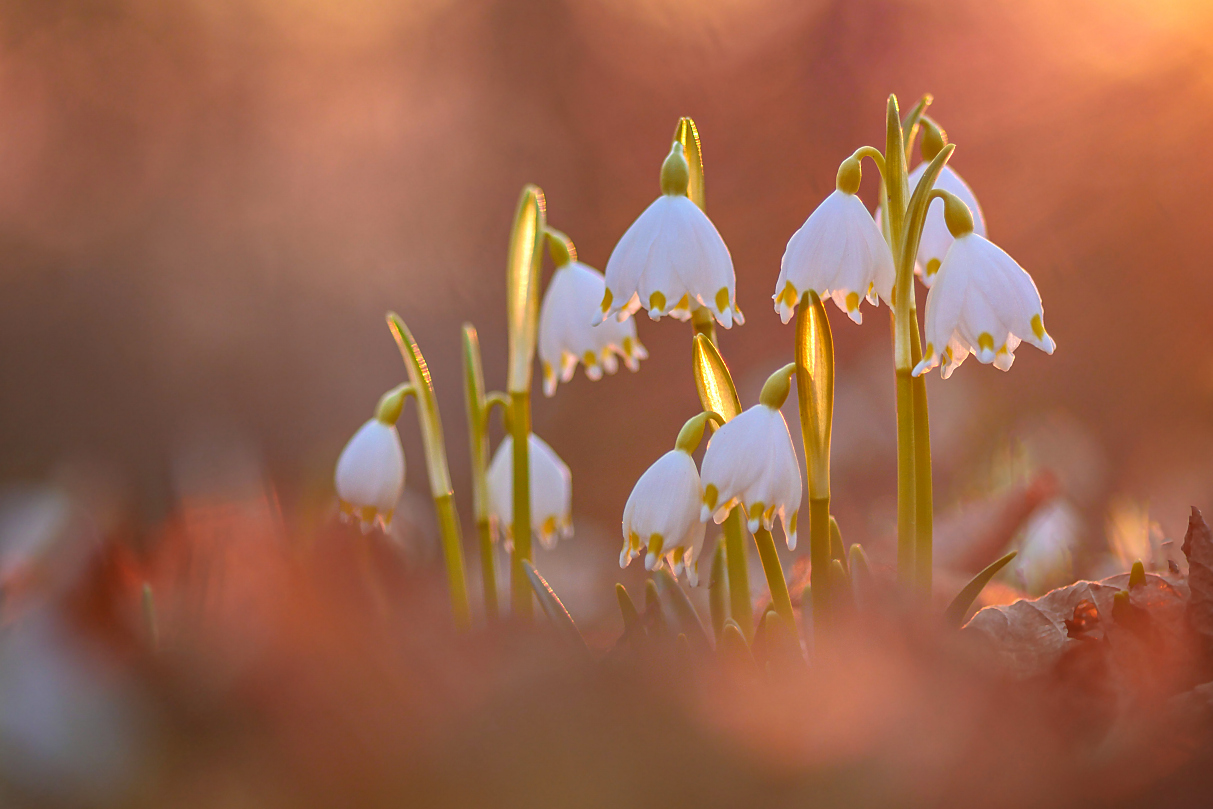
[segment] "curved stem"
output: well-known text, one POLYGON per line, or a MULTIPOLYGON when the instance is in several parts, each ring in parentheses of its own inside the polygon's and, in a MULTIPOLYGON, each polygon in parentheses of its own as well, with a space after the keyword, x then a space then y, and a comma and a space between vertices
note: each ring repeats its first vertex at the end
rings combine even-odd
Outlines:
POLYGON ((883 181, 886 174, 886 162, 884 156, 876 147, 870 146, 863 146, 856 150, 852 156, 855 160, 860 160, 865 157, 869 158, 875 163, 883 181))
POLYGON ((451 485, 441 423, 429 368, 415 340, 403 320, 393 312, 387 314, 388 323, 405 363, 410 382, 417 399, 419 424, 422 435, 431 492, 438 512, 443 550, 450 588, 452 608, 457 626, 462 629, 470 626, 470 604, 468 598, 459 523, 453 505, 453 490, 451 485))

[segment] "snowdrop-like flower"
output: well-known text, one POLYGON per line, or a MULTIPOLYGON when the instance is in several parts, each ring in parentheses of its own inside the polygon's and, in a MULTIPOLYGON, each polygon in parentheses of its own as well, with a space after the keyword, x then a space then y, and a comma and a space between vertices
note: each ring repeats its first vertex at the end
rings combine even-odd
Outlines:
POLYGON ((605 290, 595 323, 615 314, 622 321, 644 306, 655 321, 668 314, 682 320, 688 319, 694 306, 706 307, 723 327, 730 328, 733 322, 745 323, 735 301, 735 274, 730 254, 722 238, 708 217, 687 196, 689 170, 681 142, 675 143, 663 166, 661 176, 662 195, 646 209, 624 234, 610 256, 605 273, 605 290))
POLYGON ((677 577, 685 568, 692 587, 698 584, 698 563, 706 531, 706 524, 698 519, 703 497, 699 473, 691 454, 700 442, 707 417, 720 419, 713 413, 705 413, 690 419, 680 433, 675 449, 666 453, 647 469, 634 486, 625 506, 622 519, 623 546, 620 556, 620 567, 626 567, 632 557, 645 550, 645 568, 652 571, 666 560, 677 577))
POLYGON ((824 300, 828 296, 857 323, 861 323, 860 301, 865 297, 875 306, 880 298, 890 303, 895 276, 895 270, 890 250, 867 209, 856 195, 862 178, 859 159, 850 156, 839 168, 835 191, 824 200, 789 241, 783 257, 774 299, 776 310, 785 324, 790 320, 802 295, 811 290, 824 300))
POLYGON ((630 370, 637 371, 640 360, 648 358, 647 351, 637 338, 634 320, 607 320, 594 325, 599 303, 605 293, 604 275, 577 260, 575 247, 564 235, 549 230, 549 243, 557 267, 546 290, 539 315, 538 350, 542 364, 545 395, 551 396, 556 392, 557 380, 568 383, 580 361, 584 363, 586 376, 592 380, 600 380, 604 371, 609 374, 617 369, 616 353, 630 370))
POLYGON ((710 440, 702 462, 701 478, 704 488, 700 518, 703 523, 712 515, 718 524, 723 521, 731 508, 739 504, 747 512, 751 533, 761 525, 771 531, 777 514, 783 524, 789 550, 796 547, 797 516, 802 494, 802 481, 799 465, 788 427, 779 409, 787 397, 793 365, 772 376, 764 386, 759 403, 738 415, 719 429, 710 440))
POLYGON ((343 520, 358 519, 365 534, 375 524, 386 531, 390 525, 394 510, 403 490, 405 475, 405 458, 395 424, 401 413, 405 394, 402 389, 396 389, 382 398, 375 416, 364 424, 349 441, 339 457, 335 473, 335 484, 343 520))
MULTIPOLYGON (((532 433, 528 439, 530 486, 530 504, 532 529, 545 549, 554 547, 558 535, 566 539, 572 535, 571 510, 571 473, 567 466, 556 454, 547 443, 532 433)), ((512 545, 513 505, 513 438, 507 435, 500 444, 486 474, 490 516, 505 534, 507 546, 512 545)))
POLYGON ((981 362, 994 365, 1004 371, 1012 366, 1015 350, 1023 340, 1052 355, 1056 344, 1044 329, 1042 300, 1032 278, 1004 251, 974 231, 972 218, 966 206, 955 196, 944 194, 946 225, 956 239, 947 252, 927 297, 924 330, 926 345, 923 358, 913 372, 920 375, 943 363, 942 374, 946 379, 972 351, 981 362))
MULTIPOLYGON (((930 203, 924 223, 915 266, 915 271, 928 288, 932 285, 944 258, 954 239, 946 224, 944 214, 945 203, 940 199, 935 199, 930 203)), ((952 193, 969 208, 973 218, 973 232, 982 237, 986 236, 986 227, 980 207, 972 191, 960 176, 948 166, 944 165, 933 187, 952 193)), ((926 168, 928 162, 922 162, 908 175, 909 188, 914 189, 926 168)))

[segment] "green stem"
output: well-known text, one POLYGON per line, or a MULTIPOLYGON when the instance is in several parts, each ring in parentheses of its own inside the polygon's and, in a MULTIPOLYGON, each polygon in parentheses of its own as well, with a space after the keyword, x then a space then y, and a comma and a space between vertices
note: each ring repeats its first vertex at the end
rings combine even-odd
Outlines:
POLYGON ((897 452, 897 560, 898 580, 908 586, 913 580, 915 568, 914 554, 915 550, 915 486, 914 476, 915 466, 914 443, 914 404, 912 375, 909 370, 898 368, 896 372, 897 452))
POLYGON ((829 575, 831 561, 830 498, 809 499, 810 550, 810 581, 814 629, 815 635, 820 635, 819 629, 825 625, 829 612, 829 575))
MULTIPOLYGON (((915 581, 921 593, 929 597, 932 587, 933 545, 933 490, 931 449, 926 387, 926 376, 912 377, 914 472, 914 501, 915 543, 914 552, 915 581)), ((921 342, 919 338, 916 317, 912 316, 912 362, 916 365, 921 359, 921 342)))
POLYGON ((496 620, 499 614, 498 598, 491 526, 488 520, 477 521, 477 530, 480 549, 481 565, 486 616, 490 622, 496 620))
POLYGON ((749 588, 747 565, 745 554, 744 529, 740 508, 734 508, 723 523, 723 528, 728 575, 728 583, 731 617, 741 629, 747 640, 753 637, 753 608, 749 588))
POLYGON ((529 438, 531 427, 529 392, 510 392, 511 404, 511 433, 513 441, 513 551, 511 555, 511 581, 513 614, 528 622, 533 614, 533 595, 529 578, 522 563, 531 559, 531 528, 529 462, 529 438))
POLYGON ((444 553, 455 621, 458 628, 467 629, 470 625, 470 604, 463 571, 461 533, 457 516, 455 512, 452 495, 448 493, 434 498, 435 506, 439 519, 444 553))
POLYGON ((795 617, 785 578, 772 534, 766 529, 761 527, 753 534, 770 592, 773 606, 778 615, 786 621, 789 628, 796 627, 795 617))

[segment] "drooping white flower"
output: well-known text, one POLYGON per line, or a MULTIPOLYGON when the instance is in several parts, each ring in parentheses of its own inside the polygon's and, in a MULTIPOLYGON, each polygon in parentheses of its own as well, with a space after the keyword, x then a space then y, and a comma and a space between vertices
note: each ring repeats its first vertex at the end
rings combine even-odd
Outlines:
POLYGON ((762 526, 771 531, 777 514, 783 525, 789 549, 796 547, 797 517, 802 494, 802 480, 799 465, 786 422, 778 408, 787 396, 786 377, 782 395, 775 401, 768 400, 765 387, 763 401, 739 414, 719 429, 710 440, 702 462, 701 479, 704 488, 700 518, 702 523, 712 516, 718 524, 723 521, 732 507, 739 505, 745 509, 751 532, 762 526))
POLYGON ((676 576, 686 569, 689 582, 694 586, 698 583, 698 562, 706 531, 706 525, 698 519, 703 497, 699 474, 694 460, 686 449, 680 447, 666 453, 644 472, 635 485, 624 507, 622 526, 624 542, 620 557, 620 567, 626 567, 632 557, 647 548, 645 567, 651 571, 664 560, 669 562, 676 576))
MULTIPOLYGON (((554 547, 558 535, 564 539, 572 535, 571 509, 571 474, 569 469, 545 441, 532 433, 528 439, 530 505, 532 529, 545 549, 554 547)), ((507 544, 512 544, 513 512, 513 438, 507 435, 500 444, 486 473, 490 515, 505 535, 507 544)))
POLYGON ((857 323, 861 323, 860 301, 865 297, 875 306, 881 298, 890 303, 895 274, 891 251, 865 206, 856 195, 861 177, 858 160, 851 156, 839 168, 836 190, 825 199, 790 239, 782 259, 781 268, 774 296, 775 308, 785 324, 790 320, 802 295, 811 290, 824 300, 828 296, 857 323))
POLYGON ((972 351, 981 362, 994 365, 1004 371, 1012 366, 1015 350, 1023 340, 1052 355, 1056 344, 1044 329, 1042 300, 1030 275, 1004 251, 974 231, 971 217, 955 197, 947 197, 946 215, 948 228, 955 236, 927 296, 924 330, 926 343, 922 359, 912 373, 920 375, 943 363, 942 374, 946 379, 972 351))
POLYGON ((611 254, 605 271, 605 290, 595 323, 613 315, 622 321, 643 306, 655 321, 668 314, 681 320, 689 319, 693 306, 708 308, 723 327, 730 328, 733 322, 744 323, 744 318, 736 305, 734 267, 727 247, 710 219, 687 196, 688 168, 681 143, 676 141, 662 168, 662 193, 627 230, 611 254))
MULTIPOLYGON (((954 239, 945 222, 943 200, 937 198, 931 201, 924 223, 915 266, 915 271, 927 287, 932 285, 944 258, 954 239)), ((933 187, 952 193, 968 206, 973 218, 973 232, 983 237, 987 234, 984 218, 979 205, 971 189, 951 167, 944 165, 933 187)), ((927 162, 919 164, 908 176, 909 187, 912 191, 925 171, 927 162)))
POLYGON ((634 320, 619 322, 613 319, 594 324, 605 289, 604 276, 596 270, 578 261, 572 243, 565 240, 558 249, 556 241, 564 235, 549 235, 558 264, 545 293, 539 316, 538 350, 542 365, 545 396, 553 396, 558 381, 569 382, 579 362, 584 363, 586 376, 592 380, 600 380, 604 371, 609 374, 617 369, 616 353, 630 370, 637 371, 640 360, 648 358, 647 351, 637 338, 634 320))
POLYGON ((375 523, 386 531, 403 490, 405 474, 405 457, 394 422, 388 423, 376 417, 366 422, 349 441, 338 459, 335 474, 335 485, 339 499, 342 519, 359 519, 364 534, 375 523))

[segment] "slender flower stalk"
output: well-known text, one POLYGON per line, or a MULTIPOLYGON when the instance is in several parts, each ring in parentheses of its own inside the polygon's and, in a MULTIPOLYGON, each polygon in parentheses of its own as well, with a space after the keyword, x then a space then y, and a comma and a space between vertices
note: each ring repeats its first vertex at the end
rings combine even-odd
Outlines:
POLYGON ((401 318, 394 313, 388 313, 387 320, 404 360, 411 387, 418 400, 418 418, 423 440, 429 482, 438 515, 449 586, 456 625, 462 628, 470 627, 470 607, 465 578, 460 527, 455 510, 447 460, 440 419, 429 369, 411 333, 401 318))
MULTIPOLYGON (((542 192, 537 186, 529 185, 522 190, 511 234, 507 270, 507 302, 509 355, 508 372, 511 436, 515 446, 528 446, 531 428, 530 395, 533 362, 537 343, 539 298, 539 274, 546 223, 545 199, 542 192)), ((533 614, 533 591, 523 563, 531 559, 531 536, 529 452, 512 453, 512 515, 514 540, 511 555, 511 585, 513 614, 528 622, 533 614)))
POLYGON ((482 580, 486 617, 491 621, 495 620, 499 613, 492 531, 489 510, 489 503, 486 479, 489 455, 488 428, 488 406, 485 395, 481 357, 477 331, 471 324, 465 323, 463 327, 463 351, 465 378, 465 398, 468 427, 473 495, 473 512, 480 554, 482 580))

